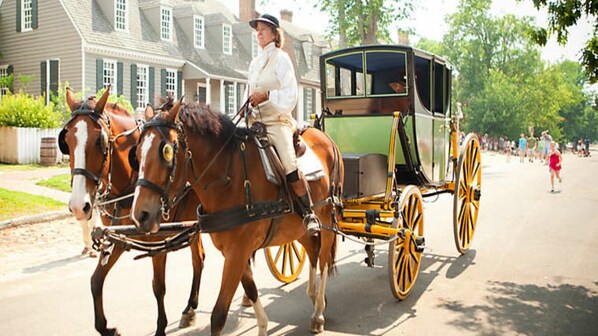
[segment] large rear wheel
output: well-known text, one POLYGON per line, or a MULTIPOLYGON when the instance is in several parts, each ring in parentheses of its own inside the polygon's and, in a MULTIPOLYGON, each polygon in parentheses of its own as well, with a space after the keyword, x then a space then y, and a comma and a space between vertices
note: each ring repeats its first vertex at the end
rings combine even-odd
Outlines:
POLYGON ((297 241, 293 241, 293 242, 279 246, 266 247, 264 250, 267 264, 271 272, 276 279, 284 283, 291 283, 297 279, 303 267, 306 257, 306 252, 303 246, 297 241))
POLYGON ((424 220, 422 197, 419 189, 414 186, 407 186, 402 192, 399 201, 399 208, 400 216, 392 222, 392 227, 399 229, 404 228, 403 232, 398 232, 403 236, 389 243, 389 249, 388 262, 389 268, 388 273, 391 290, 394 296, 400 300, 404 300, 410 293, 418 276, 423 248, 424 220))
POLYGON ((469 134, 464 141, 464 146, 459 157, 455 180, 453 219, 454 237, 457 250, 462 254, 467 252, 474 235, 476 228, 481 195, 482 169, 480 146, 476 134, 469 134))

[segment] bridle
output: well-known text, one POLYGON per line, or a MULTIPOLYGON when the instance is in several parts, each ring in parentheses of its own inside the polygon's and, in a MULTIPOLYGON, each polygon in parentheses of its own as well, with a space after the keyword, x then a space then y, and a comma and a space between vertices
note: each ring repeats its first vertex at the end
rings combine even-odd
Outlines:
MULTIPOLYGON (((171 200, 168 195, 172 184, 174 181, 174 175, 177 165, 177 156, 179 148, 179 141, 181 144, 181 148, 185 151, 186 155, 190 155, 187 149, 186 137, 182 128, 179 124, 172 122, 168 122, 158 117, 156 117, 145 123, 139 139, 142 139, 145 132, 152 128, 157 129, 162 138, 160 144, 159 150, 161 163, 168 168, 168 177, 164 189, 146 178, 139 178, 135 185, 145 187, 159 194, 161 203, 162 216, 164 220, 169 220, 169 210, 188 192, 189 188, 180 188, 171 200), (180 140, 174 143, 169 141, 166 133, 169 128, 176 131, 180 140)), ((136 150, 136 146, 130 150, 133 152, 136 150)))

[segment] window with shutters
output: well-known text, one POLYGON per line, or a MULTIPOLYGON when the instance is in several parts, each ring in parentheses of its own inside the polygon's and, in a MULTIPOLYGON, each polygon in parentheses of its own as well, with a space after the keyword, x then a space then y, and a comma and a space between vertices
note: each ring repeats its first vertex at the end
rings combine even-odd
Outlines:
POLYGON ((205 37, 205 33, 204 18, 201 16, 194 16, 194 46, 197 48, 204 49, 205 45, 204 39, 205 37))
POLYGON ((115 30, 120 31, 127 31, 128 29, 128 7, 127 0, 116 0, 115 3, 115 30))
POLYGON ((170 96, 176 99, 177 97, 177 71, 172 69, 166 69, 166 79, 165 84, 166 88, 165 89, 167 96, 170 96))
MULTIPOLYGON (((8 72, 8 65, 2 65, 4 66, 0 66, 0 79, 7 77, 9 75, 8 72)), ((3 85, 0 81, 0 101, 1 101, 3 96, 5 96, 8 92, 9 91, 7 86, 3 85)))
POLYGON ((137 65, 137 87, 136 85, 137 93, 136 91, 137 104, 136 108, 141 108, 142 110, 146 106, 149 101, 148 96, 148 87, 149 89, 148 80, 148 67, 144 65, 137 65))
POLYGON ((258 56, 259 49, 259 45, 257 39, 257 34, 256 32, 252 32, 252 58, 254 58, 258 56))
POLYGON ((105 88, 111 85, 112 91, 112 92, 116 92, 117 86, 117 65, 116 61, 110 60, 103 60, 103 87, 105 88))
POLYGON ((33 28, 33 0, 22 0, 21 3, 21 25, 22 23, 21 31, 31 31, 33 28))
POLYGON ((309 41, 307 42, 303 42, 304 56, 306 60, 306 62, 307 68, 311 70, 313 66, 313 43, 309 41))
POLYGON ((224 24, 223 27, 222 41, 223 45, 223 53, 226 54, 231 55, 232 53, 232 27, 229 25, 224 24))
POLYGON ((161 7, 161 36, 162 40, 172 41, 172 9, 168 7, 161 7))

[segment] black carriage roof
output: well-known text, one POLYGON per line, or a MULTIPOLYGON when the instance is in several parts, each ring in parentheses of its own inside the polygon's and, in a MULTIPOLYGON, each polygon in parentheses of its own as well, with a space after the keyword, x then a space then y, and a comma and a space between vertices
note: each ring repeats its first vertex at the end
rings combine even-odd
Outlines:
POLYGON ((368 45, 364 46, 358 46, 335 50, 321 55, 322 60, 335 56, 339 55, 348 54, 355 52, 372 51, 402 51, 408 54, 412 53, 417 56, 423 57, 429 59, 433 59, 443 64, 446 68, 451 69, 452 65, 445 58, 424 50, 423 50, 409 46, 397 45, 368 45))

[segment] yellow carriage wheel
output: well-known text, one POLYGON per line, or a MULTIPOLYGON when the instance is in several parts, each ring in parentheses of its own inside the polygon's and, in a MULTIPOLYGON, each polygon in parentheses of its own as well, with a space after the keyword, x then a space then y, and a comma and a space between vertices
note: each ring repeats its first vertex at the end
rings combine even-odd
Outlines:
POLYGON ((266 247, 264 250, 267 264, 271 272, 276 279, 284 283, 290 283, 296 280, 301 272, 306 258, 306 252, 304 247, 297 241, 293 241, 293 242, 279 246, 266 247))
POLYGON ((395 240, 389 243, 389 251, 388 260, 389 268, 388 273, 391 290, 394 296, 400 300, 404 300, 410 293, 418 276, 421 260, 421 249, 418 249, 418 243, 423 245, 424 223, 424 219, 422 197, 420 190, 416 187, 411 185, 406 187, 402 192, 399 201, 399 208, 400 214, 399 218, 393 221, 392 227, 397 229, 404 228, 404 237, 395 240))
POLYGON ((460 154, 456 173, 455 182, 453 218, 454 238, 457 250, 462 254, 467 252, 475 232, 480 204, 482 175, 481 150, 476 134, 469 134, 464 141, 464 147, 460 154))

